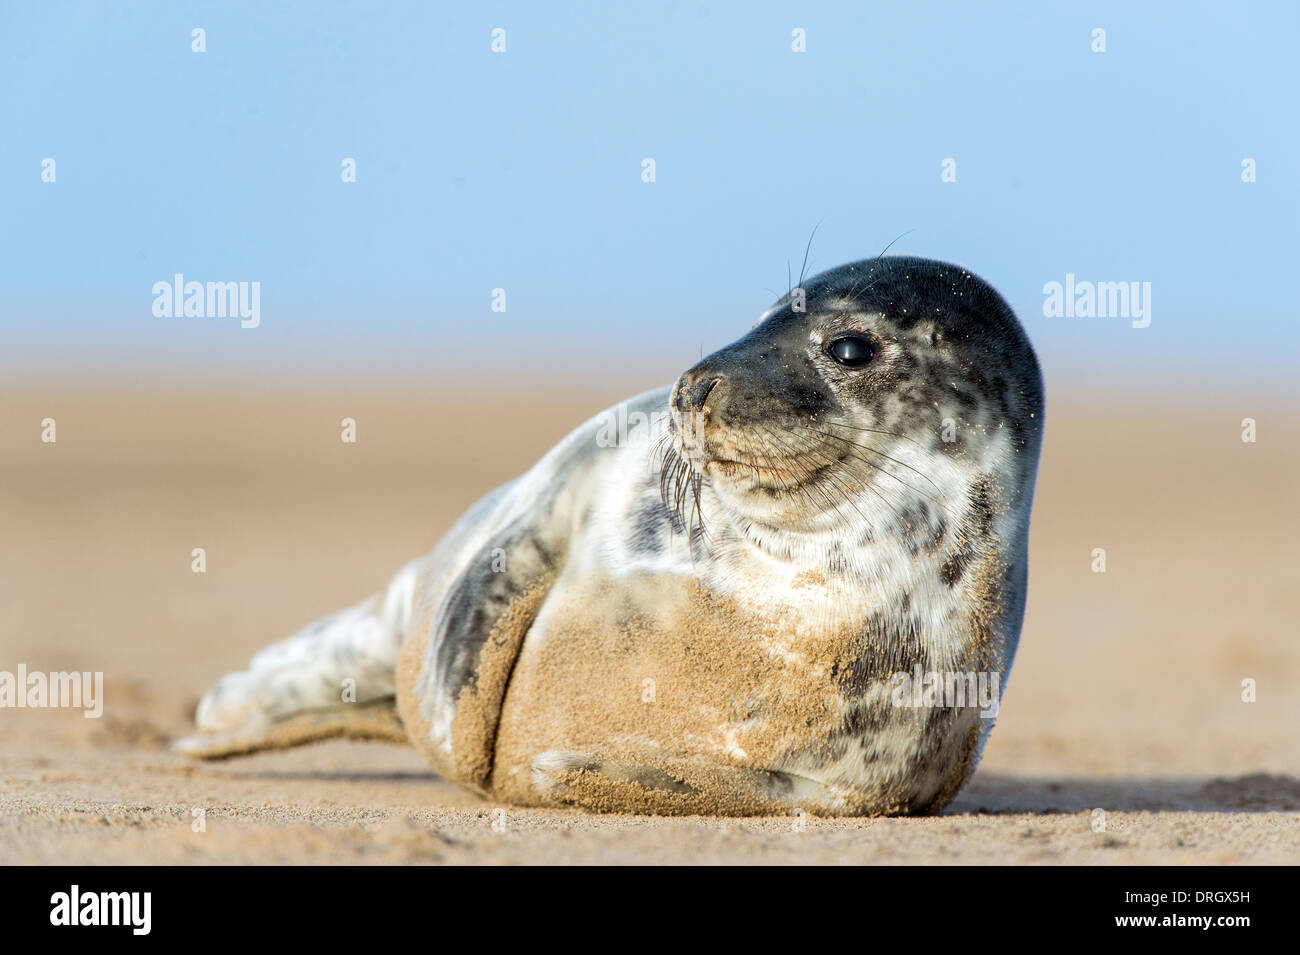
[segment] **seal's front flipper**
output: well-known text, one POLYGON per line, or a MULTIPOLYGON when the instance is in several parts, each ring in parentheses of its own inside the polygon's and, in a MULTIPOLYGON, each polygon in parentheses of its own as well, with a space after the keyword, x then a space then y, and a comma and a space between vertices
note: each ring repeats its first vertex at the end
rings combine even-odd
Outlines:
POLYGON ((313 710, 291 714, 275 721, 255 718, 244 724, 219 732, 201 733, 175 741, 172 747, 179 752, 199 759, 222 759, 270 749, 281 749, 332 738, 363 739, 407 743, 407 734, 396 712, 395 699, 391 698, 363 704, 343 704, 329 709, 313 710))
POLYGON ((537 755, 530 764, 534 789, 545 804, 575 805, 598 812, 650 813, 660 815, 768 816, 797 814, 801 811, 819 815, 859 815, 861 797, 848 790, 792 773, 728 765, 707 759, 666 759, 655 757, 643 763, 572 752, 550 751, 537 755))
POLYGON ((330 737, 403 739, 394 703, 397 653, 409 619, 417 581, 425 560, 409 562, 393 579, 385 593, 311 625, 294 637, 266 648, 252 659, 247 670, 226 675, 203 696, 196 713, 197 734, 174 744, 178 751, 200 758, 217 758, 296 745, 330 737))
POLYGON ((447 538, 433 557, 429 585, 423 587, 398 664, 398 704, 411 740, 441 776, 480 793, 490 792, 500 717, 515 666, 529 632, 566 565, 574 528, 592 508, 590 472, 609 459, 597 441, 599 419, 595 419, 560 443, 527 474, 480 503, 447 538))

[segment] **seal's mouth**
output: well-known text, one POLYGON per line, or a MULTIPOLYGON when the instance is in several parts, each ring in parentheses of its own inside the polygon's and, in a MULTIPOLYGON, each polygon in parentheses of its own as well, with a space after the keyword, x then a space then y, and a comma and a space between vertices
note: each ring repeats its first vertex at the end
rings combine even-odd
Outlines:
POLYGON ((809 454, 805 448, 790 448, 778 429, 760 428, 752 432, 736 432, 708 422, 708 412, 675 413, 674 445, 677 452, 697 474, 706 479, 719 479, 746 491, 781 492, 814 484, 839 463, 838 458, 822 454, 809 454))
POLYGON ((814 464, 798 456, 787 456, 778 459, 746 460, 734 458, 713 458, 704 463, 704 470, 710 476, 715 476, 734 481, 744 481, 748 478, 755 486, 770 490, 785 490, 814 483, 833 466, 828 463, 814 464))

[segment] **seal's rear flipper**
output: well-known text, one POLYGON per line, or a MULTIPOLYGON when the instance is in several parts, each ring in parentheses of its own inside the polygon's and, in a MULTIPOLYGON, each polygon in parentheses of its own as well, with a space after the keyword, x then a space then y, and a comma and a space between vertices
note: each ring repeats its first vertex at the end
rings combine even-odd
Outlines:
POLYGON ((173 741, 173 749, 186 755, 202 759, 222 759, 270 749, 281 749, 332 738, 368 739, 404 743, 408 742, 407 735, 396 711, 395 697, 364 704, 342 704, 333 708, 296 713, 274 722, 258 720, 224 732, 203 733, 173 741))
POLYGON ((406 565, 393 579, 385 593, 306 627, 302 632, 255 655, 246 670, 226 675, 201 699, 195 717, 199 733, 174 744, 178 751, 200 758, 220 758, 269 749, 285 748, 331 737, 406 740, 394 703, 397 654, 410 617, 417 580, 425 561, 421 558, 406 565))

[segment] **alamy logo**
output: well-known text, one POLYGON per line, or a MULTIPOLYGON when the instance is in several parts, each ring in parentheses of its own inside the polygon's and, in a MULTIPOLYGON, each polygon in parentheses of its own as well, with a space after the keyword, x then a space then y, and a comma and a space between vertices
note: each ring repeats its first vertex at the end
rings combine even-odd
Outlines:
POLYGON ((257 328, 260 322, 260 282, 186 282, 182 273, 175 273, 171 282, 159 281, 152 286, 153 301, 152 312, 155 317, 166 318, 178 317, 211 318, 239 317, 242 328, 257 328))
POLYGON ((901 670, 891 677, 891 700, 894 706, 918 708, 980 708, 980 716, 986 718, 997 717, 1000 708, 999 695, 1001 680, 1001 672, 952 671, 948 672, 924 671, 918 662, 911 674, 901 670))
POLYGON ((0 708, 82 708, 84 718, 99 718, 103 712, 103 672, 28 672, 26 664, 20 664, 16 674, 8 671, 0 671, 0 708))
MULTIPOLYGON (((657 439, 667 431, 673 416, 667 408, 654 410, 649 413, 629 408, 626 402, 621 402, 616 406, 601 413, 598 417, 600 422, 595 439, 596 445, 601 448, 644 446, 657 439)), ((705 415, 696 412, 677 416, 676 423, 686 447, 700 446, 705 415)))
POLYGON ((135 935, 149 935, 151 928, 151 892, 81 892, 78 885, 73 884, 68 892, 56 892, 51 897, 50 924, 57 926, 131 926, 135 935))
POLYGON ((1046 283, 1043 287, 1044 300, 1043 313, 1044 317, 1091 318, 1129 318, 1133 328, 1147 328, 1151 321, 1151 282, 1103 282, 1077 281, 1073 273, 1067 273, 1064 284, 1055 281, 1046 283))

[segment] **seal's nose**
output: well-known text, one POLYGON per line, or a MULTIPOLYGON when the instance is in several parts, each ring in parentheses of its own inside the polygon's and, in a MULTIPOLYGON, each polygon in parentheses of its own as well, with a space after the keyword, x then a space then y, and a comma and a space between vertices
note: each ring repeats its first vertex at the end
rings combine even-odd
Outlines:
POLYGON ((679 379, 675 391, 674 405, 680 413, 690 413, 702 411, 707 397, 722 380, 713 373, 688 371, 679 379))

